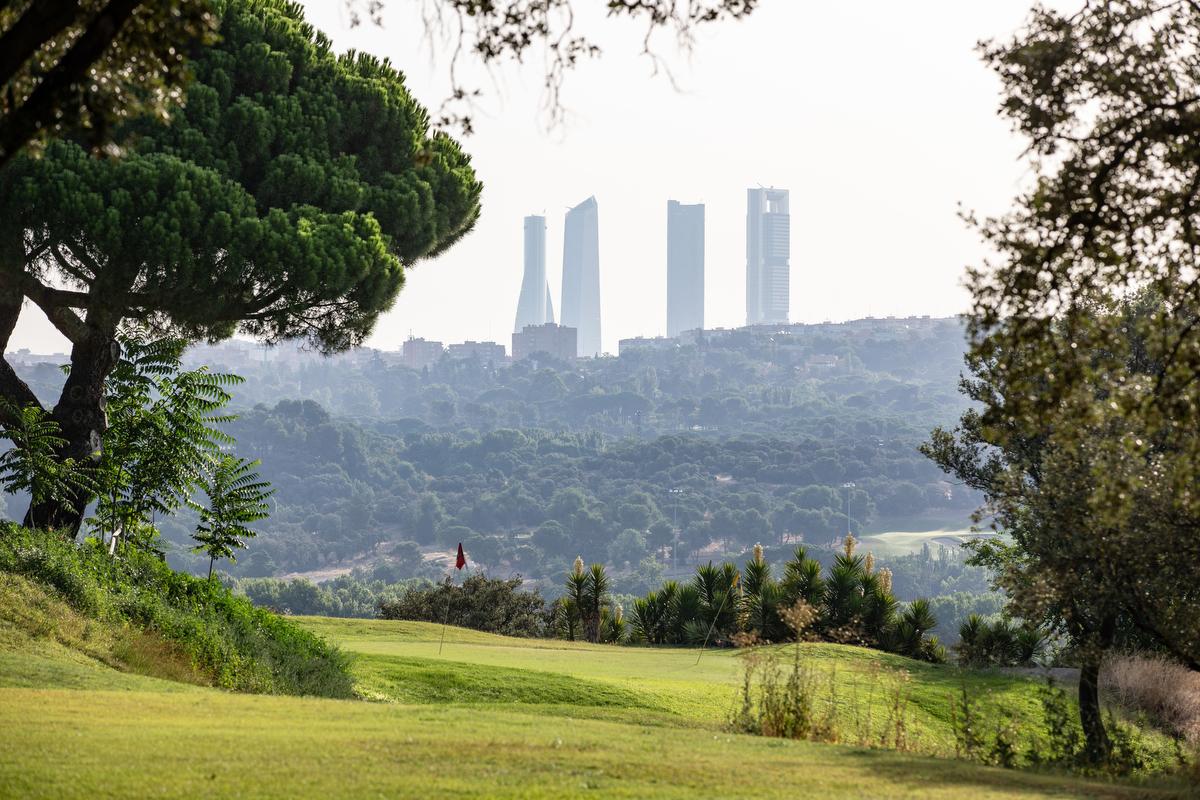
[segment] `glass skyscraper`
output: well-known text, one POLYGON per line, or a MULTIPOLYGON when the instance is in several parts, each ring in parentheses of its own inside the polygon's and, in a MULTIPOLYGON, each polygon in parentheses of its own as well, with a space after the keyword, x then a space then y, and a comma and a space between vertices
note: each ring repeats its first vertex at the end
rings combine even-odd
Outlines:
POLYGON ((591 357, 601 354, 600 294, 598 232, 598 208, 594 196, 589 198, 568 211, 565 218, 561 314, 562 325, 578 329, 578 356, 591 357))
POLYGON ((524 273, 514 327, 514 334, 528 326, 541 325, 548 322, 554 322, 554 313, 546 275, 545 256, 546 225, 544 216, 527 216, 524 220, 524 273))
POLYGON ((790 229, 789 194, 787 190, 768 188, 748 189, 746 250, 747 254, 746 285, 747 325, 782 323, 788 322, 790 295, 790 229))
POLYGON ((671 199, 667 206, 667 335, 672 338, 688 330, 702 329, 704 324, 705 216, 704 204, 687 205, 671 199))

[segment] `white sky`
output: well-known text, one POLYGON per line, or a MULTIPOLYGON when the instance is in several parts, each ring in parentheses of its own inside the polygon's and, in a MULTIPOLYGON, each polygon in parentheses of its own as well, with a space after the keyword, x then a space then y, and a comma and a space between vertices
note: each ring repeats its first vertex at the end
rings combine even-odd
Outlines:
MULTIPOLYGON (((908 314, 950 315, 966 309, 963 268, 980 261, 984 247, 956 215, 959 205, 986 213, 1002 211, 1030 175, 1018 159, 1021 143, 997 115, 998 83, 974 51, 978 39, 1010 35, 1026 16, 1032 0, 817 3, 800 0, 765 0, 746 22, 716 25, 703 32, 689 61, 664 36, 657 49, 672 58, 679 92, 640 55, 641 31, 633 24, 590 16, 579 21, 606 50, 602 59, 584 64, 568 77, 564 100, 572 115, 564 129, 546 130, 539 58, 482 79, 487 95, 466 146, 484 186, 482 217, 473 232, 443 256, 412 269, 396 306, 380 320, 370 345, 392 350, 409 334, 450 342, 479 338, 509 343, 522 274, 522 217, 543 212, 548 218, 547 267, 556 309, 560 308, 562 214, 593 193, 599 201, 603 346, 614 353, 618 338, 665 333, 666 200, 706 203, 706 327, 744 325, 744 189, 759 184, 790 189, 792 219, 791 318, 802 322, 908 314)), ((435 110, 447 92, 447 50, 429 53, 414 0, 387 0, 383 27, 348 27, 342 0, 307 0, 308 18, 342 49, 352 47, 385 56, 406 73, 413 94, 435 110)), ((65 343, 36 311, 26 310, 9 347, 65 351, 65 343)), ((577 0, 578 6, 601 6, 600 0, 577 0)))

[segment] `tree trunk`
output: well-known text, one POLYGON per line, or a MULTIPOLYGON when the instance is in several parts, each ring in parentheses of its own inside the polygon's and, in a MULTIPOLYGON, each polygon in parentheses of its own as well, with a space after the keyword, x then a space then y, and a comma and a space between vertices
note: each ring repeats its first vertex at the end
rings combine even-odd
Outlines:
POLYGON ((1098 683, 1101 659, 1100 654, 1086 656, 1081 666, 1078 693, 1081 725, 1085 736, 1085 757, 1089 763, 1100 764, 1108 759, 1111 746, 1105 730, 1101 710, 1098 683))
POLYGON ((213 568, 215 561, 215 557, 210 557, 210 564, 208 570, 208 580, 211 581, 213 573, 213 568))
MULTIPOLYGON (((71 369, 52 415, 66 444, 58 452, 60 459, 71 458, 84 465, 98 458, 103 435, 107 427, 105 407, 105 381, 119 358, 120 349, 114 338, 115 325, 96 325, 89 320, 86 335, 73 345, 71 356, 71 369)), ((86 507, 92 498, 89 492, 76 489, 66 501, 49 500, 30 507, 24 519, 25 527, 55 528, 74 538, 78 533, 86 507)))
POLYGON ((1100 764, 1107 761, 1111 753, 1111 743, 1105 730, 1100 702, 1099 675, 1104 653, 1111 644, 1115 633, 1116 621, 1114 617, 1105 617, 1101 623, 1098 637, 1094 643, 1088 643, 1082 650, 1078 695, 1081 725, 1085 738, 1085 759, 1092 764, 1100 764))

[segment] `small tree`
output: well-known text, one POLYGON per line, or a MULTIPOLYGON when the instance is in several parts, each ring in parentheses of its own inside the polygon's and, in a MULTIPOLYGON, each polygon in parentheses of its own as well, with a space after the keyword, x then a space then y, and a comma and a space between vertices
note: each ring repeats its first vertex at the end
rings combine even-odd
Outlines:
MULTIPOLYGON (((58 460, 57 451, 63 442, 57 423, 43 410, 36 406, 17 407, 4 403, 4 415, 6 422, 3 428, 3 436, 12 442, 12 448, 0 456, 0 484, 6 493, 29 492, 33 506, 67 497, 73 492, 92 485, 91 477, 87 470, 77 465, 73 459, 58 460)), ((31 527, 38 520, 30 520, 31 527)))
POLYGON ((200 520, 193 537, 199 544, 193 552, 204 552, 210 556, 208 578, 212 577, 214 563, 219 558, 228 558, 236 563, 235 549, 247 547, 246 540, 257 535, 248 525, 269 516, 268 499, 273 492, 268 482, 261 480, 255 469, 259 463, 224 454, 212 462, 204 481, 204 489, 208 497, 208 506, 199 508, 200 520))
POLYGON ((98 504, 91 524, 103 535, 112 534, 114 551, 118 539, 146 543, 138 532, 154 537, 153 520, 157 514, 169 514, 182 505, 200 487, 206 464, 220 455, 219 446, 232 444, 232 439, 218 427, 234 417, 220 412, 232 397, 226 387, 241 382, 240 376, 208 372, 207 366, 191 371, 182 370, 182 355, 187 342, 178 338, 148 339, 136 331, 121 335, 122 357, 105 385, 109 422, 97 471, 98 504))

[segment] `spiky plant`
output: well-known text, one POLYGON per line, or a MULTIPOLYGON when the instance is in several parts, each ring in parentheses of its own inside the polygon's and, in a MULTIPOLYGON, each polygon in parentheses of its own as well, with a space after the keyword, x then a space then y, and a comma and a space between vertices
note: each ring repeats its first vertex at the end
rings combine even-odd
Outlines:
POLYGON ((821 566, 819 562, 808 557, 805 547, 796 547, 792 559, 785 566, 782 583, 786 603, 791 606, 801 599, 810 606, 818 606, 823 600, 825 588, 821 573, 821 566))

